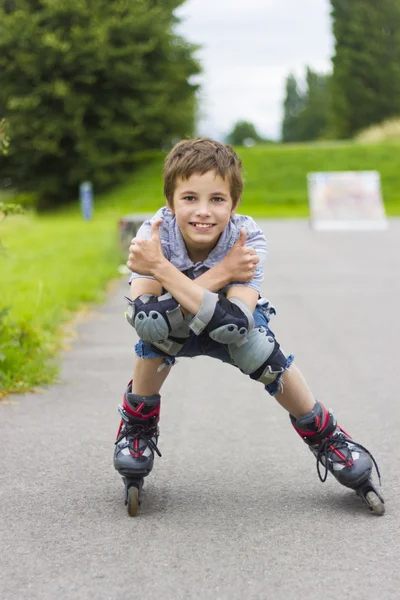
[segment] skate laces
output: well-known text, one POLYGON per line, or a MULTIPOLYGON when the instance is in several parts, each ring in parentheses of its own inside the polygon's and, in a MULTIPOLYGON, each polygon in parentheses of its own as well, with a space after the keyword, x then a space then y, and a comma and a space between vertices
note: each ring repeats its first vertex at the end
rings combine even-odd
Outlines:
POLYGON ((130 443, 128 437, 134 440, 141 440, 152 450, 161 458, 162 455, 156 444, 152 439, 156 434, 156 430, 152 429, 145 429, 143 425, 137 424, 133 425, 129 425, 125 423, 120 432, 116 440, 115 445, 117 445, 123 438, 127 439, 127 444, 129 447, 130 443))
POLYGON ((330 454, 334 453, 334 449, 338 451, 346 450, 345 457, 338 462, 346 463, 348 461, 352 460, 352 449, 348 447, 349 442, 355 449, 359 449, 365 452, 371 459, 377 474, 380 486, 381 484, 381 475, 376 460, 370 451, 362 445, 350 439, 342 432, 322 440, 317 449, 316 462, 318 475, 321 482, 325 482, 327 478, 329 469, 330 454), (320 465, 322 465, 324 469, 324 473, 322 475, 320 465), (350 459, 347 458, 350 453, 350 459))

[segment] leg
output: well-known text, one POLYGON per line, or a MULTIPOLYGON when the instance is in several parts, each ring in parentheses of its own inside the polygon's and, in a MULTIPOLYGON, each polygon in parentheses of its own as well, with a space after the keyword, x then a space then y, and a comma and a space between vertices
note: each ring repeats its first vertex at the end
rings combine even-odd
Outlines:
POLYGON ((379 477, 379 471, 374 459, 369 451, 351 438, 337 423, 333 413, 315 400, 298 368, 291 364, 294 357, 286 357, 267 324, 255 328, 248 334, 248 342, 239 347, 228 346, 230 354, 236 365, 253 379, 264 384, 267 391, 289 412, 292 425, 308 446, 316 458, 318 473, 321 481, 325 481, 329 470, 342 485, 355 490, 372 510, 378 514, 383 514, 384 510, 383 500, 370 480, 373 466, 375 466, 379 477), (321 463, 326 472, 321 476, 320 467, 321 463))
POLYGON ((292 415, 296 418, 303 416, 312 411, 315 404, 315 400, 306 382, 297 366, 292 364, 290 368, 283 373, 281 380, 281 386, 275 397, 279 404, 284 408, 292 415))
POLYGON ((118 407, 122 418, 118 430, 114 458, 114 466, 122 476, 132 478, 141 478, 146 476, 152 471, 154 460, 154 452, 161 456, 157 446, 159 434, 158 426, 160 410, 160 398, 159 391, 169 373, 173 361, 155 353, 140 341, 136 348, 137 354, 134 365, 134 379, 129 383, 123 398, 123 405, 118 407))
POLYGON ((137 355, 135 358, 132 385, 132 393, 142 396, 152 396, 159 393, 161 388, 171 369, 171 365, 167 365, 164 358, 160 357, 152 358, 139 358, 137 355))

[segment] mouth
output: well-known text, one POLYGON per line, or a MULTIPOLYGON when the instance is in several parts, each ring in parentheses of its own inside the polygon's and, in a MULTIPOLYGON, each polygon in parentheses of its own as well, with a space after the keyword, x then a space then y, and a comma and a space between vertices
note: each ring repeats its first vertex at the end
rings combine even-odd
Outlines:
POLYGON ((195 229, 199 231, 208 231, 214 227, 215 225, 216 224, 210 223, 190 222, 189 224, 195 229))

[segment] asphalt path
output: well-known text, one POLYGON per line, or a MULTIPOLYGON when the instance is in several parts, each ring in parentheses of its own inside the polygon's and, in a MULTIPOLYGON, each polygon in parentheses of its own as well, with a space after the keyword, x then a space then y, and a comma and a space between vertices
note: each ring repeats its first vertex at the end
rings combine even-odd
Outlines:
POLYGON ((387 511, 384 517, 373 517, 355 494, 339 485, 331 475, 324 484, 319 481, 313 456, 290 426, 287 414, 261 387, 234 368, 208 358, 180 359, 162 388, 161 457, 147 480, 139 516, 131 519, 124 508, 122 480, 112 467, 113 445, 118 421, 117 406, 130 375, 135 334, 123 318, 126 281, 119 282, 106 302, 80 322, 72 348, 64 353, 60 382, 40 393, 9 397, 0 407, 0 600, 142 599, 285 600, 304 598, 400 600, 399 373, 400 219, 391 219, 388 232, 313 233, 305 221, 260 221, 269 241, 270 254, 262 291, 278 308, 270 324, 285 350, 295 353, 296 360, 317 398, 334 409, 342 426, 372 451, 381 469, 387 511))

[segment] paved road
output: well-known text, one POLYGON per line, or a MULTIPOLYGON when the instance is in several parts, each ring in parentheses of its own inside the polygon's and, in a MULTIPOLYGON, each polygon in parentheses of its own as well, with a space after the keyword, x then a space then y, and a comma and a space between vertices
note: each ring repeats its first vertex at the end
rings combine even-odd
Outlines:
POLYGON ((232 367, 207 358, 181 359, 164 385, 161 448, 163 455, 146 483, 144 501, 139 518, 129 518, 124 507, 122 482, 112 467, 113 442, 118 420, 116 407, 130 372, 134 333, 123 320, 122 285, 78 327, 78 338, 64 357, 61 382, 42 393, 10 398, 12 402, 0 404, 0 600, 69 600, 139 598, 222 600, 298 599, 304 597, 398 600, 400 596, 399 475, 399 374, 400 220, 392 220, 388 232, 364 233, 312 233, 305 221, 263 222, 270 244, 270 257, 263 291, 279 308, 273 327, 285 350, 295 352, 298 363, 318 398, 335 409, 342 426, 373 451, 382 471, 388 513, 382 518, 371 516, 355 494, 340 487, 331 476, 325 484, 319 483, 312 455, 290 427, 286 413, 261 388, 232 367))

